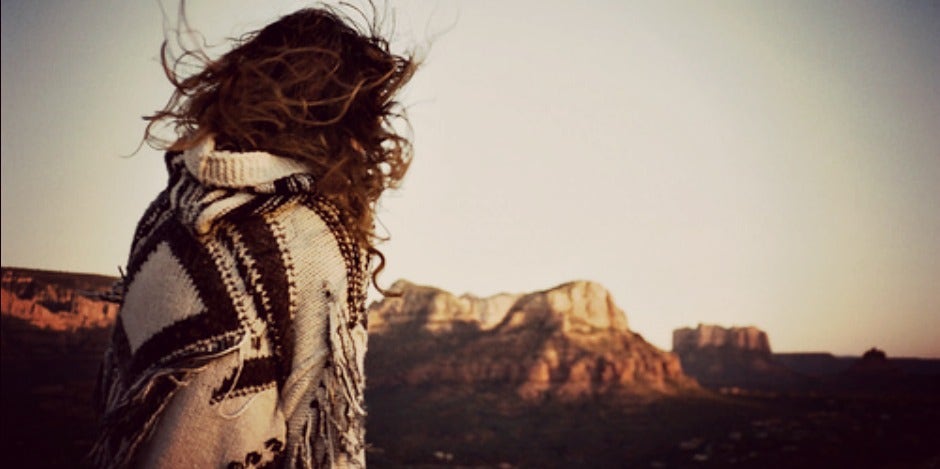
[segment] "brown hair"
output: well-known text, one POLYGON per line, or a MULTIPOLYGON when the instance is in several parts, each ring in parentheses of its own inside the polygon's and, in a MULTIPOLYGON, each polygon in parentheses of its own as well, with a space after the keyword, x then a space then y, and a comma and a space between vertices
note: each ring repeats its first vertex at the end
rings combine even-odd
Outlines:
MULTIPOLYGON (((218 149, 233 151, 262 151, 307 162, 313 169, 318 192, 336 204, 347 219, 347 227, 363 249, 380 260, 372 273, 373 282, 386 263, 383 255, 375 246, 374 205, 385 189, 397 187, 411 162, 412 150, 409 140, 393 127, 397 119, 406 122, 401 105, 393 98, 412 76, 418 64, 413 56, 392 54, 387 40, 380 36, 375 19, 367 28, 358 27, 349 17, 327 7, 300 10, 235 40, 235 47, 217 60, 210 59, 200 48, 185 47, 178 31, 176 36, 182 52, 175 57, 165 40, 161 48, 162 68, 175 90, 164 108, 147 117, 144 139, 153 148, 172 151, 188 150, 213 135, 218 149), (156 124, 169 124, 178 138, 174 141, 162 139, 152 133, 156 124), (201 70, 184 78, 177 70, 190 66, 194 59, 201 70)), ((181 23, 187 25, 181 10, 181 23)))

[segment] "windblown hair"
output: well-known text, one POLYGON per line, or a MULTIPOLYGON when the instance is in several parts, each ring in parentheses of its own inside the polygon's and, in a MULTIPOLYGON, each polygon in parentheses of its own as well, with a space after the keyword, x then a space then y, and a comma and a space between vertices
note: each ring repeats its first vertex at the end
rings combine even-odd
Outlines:
POLYGON ((318 192, 334 203, 347 218, 347 227, 364 250, 379 260, 372 273, 373 282, 385 264, 385 258, 375 245, 374 212, 376 202, 385 189, 398 187, 413 157, 410 141, 393 127, 398 122, 407 124, 402 106, 394 99, 397 92, 408 82, 418 65, 413 56, 392 54, 388 41, 380 36, 377 19, 366 27, 357 26, 349 17, 325 6, 297 11, 236 40, 233 48, 219 59, 210 59, 200 47, 185 47, 177 31, 181 52, 174 56, 167 40, 161 46, 161 60, 166 76, 176 89, 164 108, 148 116, 144 139, 153 148, 180 152, 198 145, 205 137, 214 136, 217 149, 231 151, 262 151, 307 162, 316 178, 318 192), (154 135, 155 126, 170 126, 178 137, 169 141, 154 135), (194 62, 200 69, 189 77, 180 72, 194 62))

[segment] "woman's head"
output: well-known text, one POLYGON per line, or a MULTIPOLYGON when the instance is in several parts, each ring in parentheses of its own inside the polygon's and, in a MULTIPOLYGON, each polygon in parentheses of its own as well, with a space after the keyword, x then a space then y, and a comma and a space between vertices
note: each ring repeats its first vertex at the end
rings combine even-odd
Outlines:
POLYGON ((166 41, 160 51, 164 69, 175 90, 165 108, 146 118, 149 122, 144 138, 154 147, 171 150, 186 150, 212 135, 219 149, 233 151, 263 151, 308 162, 317 179, 319 192, 334 202, 350 218, 349 226, 364 247, 374 253, 373 220, 374 204, 384 190, 397 185, 407 169, 411 158, 411 143, 393 128, 393 121, 404 117, 394 96, 412 75, 417 65, 413 57, 391 53, 388 41, 380 36, 375 24, 359 29, 349 18, 325 7, 297 11, 235 41, 233 49, 218 59, 209 59, 202 51, 187 49, 174 58, 166 41), (173 126, 178 138, 173 141, 162 140, 150 132, 157 123, 173 126), (185 77, 177 71, 196 58, 202 70, 185 77))

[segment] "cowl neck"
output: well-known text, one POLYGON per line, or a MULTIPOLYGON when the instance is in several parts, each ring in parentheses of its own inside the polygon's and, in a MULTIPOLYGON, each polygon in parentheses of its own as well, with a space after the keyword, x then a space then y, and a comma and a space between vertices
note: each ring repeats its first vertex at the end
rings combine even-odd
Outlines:
POLYGON ((269 208, 280 206, 286 198, 316 196, 316 180, 304 162, 263 152, 233 152, 216 150, 214 139, 208 138, 196 146, 181 153, 173 152, 167 154, 167 163, 170 174, 170 184, 165 194, 171 207, 175 207, 179 221, 196 235, 208 235, 222 219, 241 216, 237 214, 263 213, 269 208))
MULTIPOLYGON (((248 152, 235 152, 216 150, 214 138, 210 137, 205 139, 196 146, 183 152, 183 161, 188 172, 203 185, 210 188, 227 189, 243 189, 256 193, 272 193, 281 192, 275 183, 279 181, 295 180, 295 182, 306 180, 312 183, 313 177, 310 173, 310 167, 305 163, 291 158, 283 157, 260 151, 248 152)), ((311 187, 299 190, 291 190, 287 192, 308 192, 311 187)))

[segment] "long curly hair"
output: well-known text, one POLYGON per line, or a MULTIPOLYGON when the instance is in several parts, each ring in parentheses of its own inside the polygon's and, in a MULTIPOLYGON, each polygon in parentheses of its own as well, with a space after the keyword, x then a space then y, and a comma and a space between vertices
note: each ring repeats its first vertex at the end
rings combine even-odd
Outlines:
MULTIPOLYGON (((316 178, 318 192, 333 202, 347 218, 347 227, 364 250, 379 262, 373 263, 372 280, 381 293, 389 294, 374 281, 385 265, 385 257, 375 246, 380 239, 374 229, 375 204, 385 189, 397 187, 411 163, 412 149, 409 139, 395 128, 395 124, 407 124, 403 108, 394 97, 412 76, 419 64, 412 54, 392 54, 388 40, 381 36, 377 18, 364 27, 337 11, 326 6, 301 10, 283 17, 265 27, 234 40, 234 47, 218 59, 211 59, 201 47, 185 47, 177 30, 177 42, 181 51, 174 55, 166 39, 161 46, 161 60, 166 77, 176 89, 164 108, 147 117, 144 141, 159 150, 182 151, 193 147, 212 135, 218 149, 232 151, 262 151, 307 162, 316 178), (177 137, 170 140, 155 135, 156 126, 169 126, 177 137), (197 71, 187 76, 183 71, 195 66, 197 71)), ((188 27, 181 6, 180 19, 188 27)))

